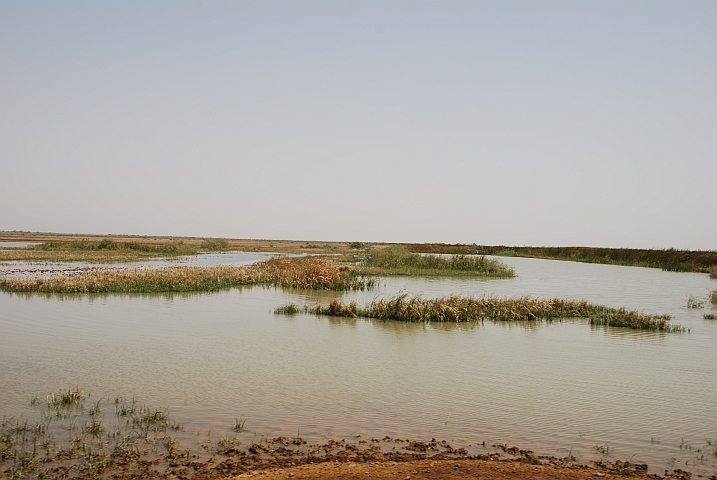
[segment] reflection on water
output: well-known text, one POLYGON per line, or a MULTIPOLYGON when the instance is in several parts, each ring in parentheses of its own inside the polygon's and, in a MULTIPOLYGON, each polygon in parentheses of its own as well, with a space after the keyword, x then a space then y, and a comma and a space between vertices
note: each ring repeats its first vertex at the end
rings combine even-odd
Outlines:
POLYGON ((456 444, 509 442, 547 454, 576 454, 584 461, 595 457, 595 445, 608 444, 614 459, 630 457, 650 464, 653 472, 674 466, 714 474, 715 455, 707 454, 701 465, 695 451, 679 450, 681 438, 692 443, 695 450, 717 435, 717 322, 703 321, 702 313, 716 309, 687 310, 686 294, 703 295, 717 285, 705 275, 665 272, 659 270, 513 258, 506 259, 520 276, 505 280, 387 278, 376 291, 341 293, 251 287, 204 294, 138 295, 34 295, 0 294, 0 387, 0 415, 29 415, 28 399, 77 384, 96 395, 138 395, 147 403, 169 407, 177 419, 185 422, 188 443, 196 439, 197 431, 229 436, 235 418, 244 418, 252 435, 300 434, 309 440, 390 435, 423 439, 444 438, 456 444), (665 334, 588 326, 584 321, 570 320, 542 323, 411 324, 370 320, 273 314, 274 307, 291 302, 299 305, 325 303, 337 298, 367 303, 377 296, 391 296, 402 290, 431 297, 447 294, 564 297, 670 315, 692 329, 690 334, 665 334))

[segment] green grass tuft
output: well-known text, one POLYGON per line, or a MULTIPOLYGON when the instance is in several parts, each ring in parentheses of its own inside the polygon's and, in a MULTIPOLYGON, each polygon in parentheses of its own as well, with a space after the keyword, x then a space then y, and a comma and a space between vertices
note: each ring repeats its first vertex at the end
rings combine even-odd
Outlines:
POLYGON ((297 314, 299 310, 296 304, 292 303, 276 308, 274 311, 275 314, 279 314, 292 315, 297 314))

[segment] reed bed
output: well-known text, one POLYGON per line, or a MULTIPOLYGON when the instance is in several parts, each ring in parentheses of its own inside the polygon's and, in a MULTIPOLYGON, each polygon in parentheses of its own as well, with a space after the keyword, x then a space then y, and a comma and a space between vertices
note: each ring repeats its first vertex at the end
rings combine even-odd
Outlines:
MULTIPOLYGON (((645 314, 623 308, 615 309, 586 302, 555 298, 546 300, 529 297, 512 298, 484 297, 478 298, 453 295, 435 299, 427 299, 403 293, 393 297, 374 301, 364 308, 359 308, 355 301, 347 305, 339 300, 332 301, 327 307, 319 306, 304 309, 311 314, 350 317, 358 317, 409 322, 458 322, 493 321, 497 322, 520 321, 549 321, 566 318, 588 318, 589 324, 668 332, 684 332, 688 330, 683 326, 669 324, 670 316, 645 314)), ((281 307, 275 312, 282 313, 281 307)))
POLYGON ((405 247, 398 245, 393 245, 387 248, 371 250, 363 263, 358 267, 359 271, 376 274, 401 275, 465 275, 486 277, 507 278, 515 276, 514 270, 497 259, 489 259, 484 256, 458 254, 449 256, 425 255, 410 252, 405 247))
POLYGON ((708 272, 711 279, 717 279, 717 266, 712 266, 714 267, 709 268, 708 272))
POLYGON ((5 278, 0 280, 0 290, 12 292, 73 293, 143 293, 213 291, 244 285, 263 285, 311 289, 338 290, 354 290, 368 288, 374 286, 374 280, 354 275, 348 268, 326 258, 318 257, 288 258, 277 257, 246 267, 225 266, 203 267, 186 266, 144 269, 140 268, 127 270, 115 269, 99 269, 68 276, 44 277, 36 277, 25 279, 11 279, 5 278))

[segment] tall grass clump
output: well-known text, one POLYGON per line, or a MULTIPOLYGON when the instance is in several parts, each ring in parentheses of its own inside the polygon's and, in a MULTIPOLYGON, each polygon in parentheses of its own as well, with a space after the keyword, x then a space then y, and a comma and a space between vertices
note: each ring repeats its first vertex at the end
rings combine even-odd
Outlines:
POLYGON ((46 397, 47 406, 56 408, 59 407, 76 406, 81 404, 84 399, 84 395, 80 388, 71 388, 65 391, 61 390, 56 394, 52 392, 48 393, 46 397))
POLYGON ((199 267, 189 266, 122 270, 124 269, 100 269, 64 276, 17 279, 0 278, 0 290, 18 292, 70 293, 144 293, 212 291, 245 285, 263 285, 310 289, 337 290, 353 290, 369 288, 375 283, 372 279, 356 276, 346 267, 326 258, 318 257, 288 258, 277 257, 246 267, 227 266, 199 267))
POLYGON ((489 259, 482 255, 467 255, 461 254, 442 256, 428 254, 424 255, 408 251, 405 247, 398 245, 393 245, 383 249, 372 250, 362 264, 371 271, 377 270, 383 273, 391 274, 456 275, 472 275, 490 277, 512 278, 515 274, 513 270, 498 259, 489 259))
POLYGON ((312 314, 351 317, 359 317, 408 322, 471 322, 488 320, 497 322, 516 321, 548 321, 565 318, 588 318, 590 324, 669 332, 685 332, 686 328, 679 325, 670 325, 670 315, 651 315, 627 310, 623 308, 615 309, 586 302, 555 298, 546 300, 529 297, 512 298, 484 297, 478 298, 453 295, 435 299, 428 299, 403 293, 393 297, 374 301, 364 308, 360 308, 354 303, 347 305, 337 300, 332 301, 328 307, 319 306, 307 310, 312 314))
POLYGON ((717 279, 717 266, 712 266, 714 267, 709 268, 708 272, 711 279, 717 279))
POLYGON ((296 304, 292 303, 276 308, 274 311, 275 314, 294 315, 298 313, 299 309, 296 304))
POLYGON ((717 305, 717 290, 713 290, 708 294, 708 298, 711 304, 713 305, 717 305))
POLYGON ((229 241, 226 239, 223 238, 219 239, 206 239, 201 242, 200 248, 204 250, 215 251, 227 250, 231 248, 229 241))

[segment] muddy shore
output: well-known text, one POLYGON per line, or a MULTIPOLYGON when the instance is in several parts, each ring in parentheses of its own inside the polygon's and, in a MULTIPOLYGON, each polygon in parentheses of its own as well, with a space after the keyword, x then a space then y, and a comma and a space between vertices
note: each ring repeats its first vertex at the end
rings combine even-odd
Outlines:
POLYGON ((450 479, 455 480, 479 479, 486 480, 546 480, 550 479, 561 480, 581 480, 605 478, 691 478, 683 472, 674 472, 663 477, 639 471, 603 471, 583 465, 534 465, 516 461, 463 459, 443 460, 426 459, 401 462, 389 461, 372 463, 334 462, 264 470, 250 472, 225 478, 236 479, 252 478, 263 479, 288 479, 305 480, 339 478, 348 480, 357 479, 446 480, 450 479))

